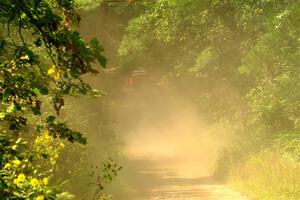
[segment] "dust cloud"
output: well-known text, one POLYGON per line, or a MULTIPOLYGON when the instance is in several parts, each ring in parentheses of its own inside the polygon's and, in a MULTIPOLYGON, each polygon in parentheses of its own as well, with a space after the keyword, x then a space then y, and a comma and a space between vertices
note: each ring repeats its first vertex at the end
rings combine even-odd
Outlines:
POLYGON ((118 114, 120 128, 124 130, 121 137, 123 138, 125 146, 125 151, 131 159, 149 159, 154 161, 162 167, 169 165, 176 168, 189 169, 188 172, 177 171, 185 174, 175 174, 181 176, 199 177, 208 174, 216 158, 217 146, 212 136, 204 119, 197 113, 197 109, 190 99, 170 93, 167 88, 161 88, 153 94, 147 94, 149 91, 142 88, 139 91, 131 91, 122 103, 125 105, 118 114), (187 165, 194 165, 195 169, 191 170, 187 165))
MULTIPOLYGON (((125 162, 120 164, 124 166, 116 182, 125 181, 128 188, 134 190, 135 196, 127 199, 146 199, 147 193, 152 190, 157 190, 160 186, 184 184, 190 185, 198 181, 211 176, 213 173, 219 145, 203 115, 199 114, 199 109, 193 99, 179 91, 166 85, 161 85, 157 84, 149 85, 145 84, 138 87, 126 87, 120 95, 122 96, 113 112, 117 120, 116 131, 119 135, 118 136, 123 143, 123 152, 126 158, 125 162)), ((126 199, 127 193, 116 199, 126 199)))

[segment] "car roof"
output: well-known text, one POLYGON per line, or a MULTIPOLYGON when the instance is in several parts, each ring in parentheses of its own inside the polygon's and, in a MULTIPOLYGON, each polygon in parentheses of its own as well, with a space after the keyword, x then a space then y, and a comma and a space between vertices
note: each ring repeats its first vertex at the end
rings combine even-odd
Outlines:
POLYGON ((137 76, 148 75, 148 72, 144 69, 136 69, 138 70, 134 70, 131 72, 131 76, 137 76))

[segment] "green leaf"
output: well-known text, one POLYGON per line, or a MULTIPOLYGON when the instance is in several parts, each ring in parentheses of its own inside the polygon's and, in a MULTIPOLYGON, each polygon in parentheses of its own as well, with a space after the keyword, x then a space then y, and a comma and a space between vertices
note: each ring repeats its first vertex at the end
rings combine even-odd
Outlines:
POLYGON ((33 88, 32 91, 36 94, 34 95, 39 95, 40 94, 40 90, 37 88, 33 88))
POLYGON ((42 95, 46 95, 49 94, 49 89, 45 86, 41 86, 39 89, 39 90, 42 95))
POLYGON ((48 116, 46 120, 48 124, 49 123, 53 123, 54 122, 56 118, 53 116, 48 116))

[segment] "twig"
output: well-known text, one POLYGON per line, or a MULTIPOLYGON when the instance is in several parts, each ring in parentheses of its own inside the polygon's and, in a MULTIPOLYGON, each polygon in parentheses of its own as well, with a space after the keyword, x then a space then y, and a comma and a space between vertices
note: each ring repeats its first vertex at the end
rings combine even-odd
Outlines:
MULTIPOLYGON (((26 47, 26 44, 23 37, 22 32, 22 20, 21 11, 19 8, 19 27, 18 32, 20 37, 24 47, 25 45, 26 47)), ((23 5, 22 0, 21 2, 20 0, 21 4, 21 8, 23 5)))

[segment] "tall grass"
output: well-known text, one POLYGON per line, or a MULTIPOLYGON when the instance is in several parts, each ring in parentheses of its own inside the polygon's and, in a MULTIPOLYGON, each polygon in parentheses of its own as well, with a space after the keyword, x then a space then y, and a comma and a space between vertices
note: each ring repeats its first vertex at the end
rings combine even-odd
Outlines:
POLYGON ((293 159, 290 155, 282 152, 269 149, 259 153, 251 157, 248 161, 234 167, 231 171, 229 175, 228 181, 229 185, 246 194, 251 198, 255 200, 300 200, 300 164, 293 159))

